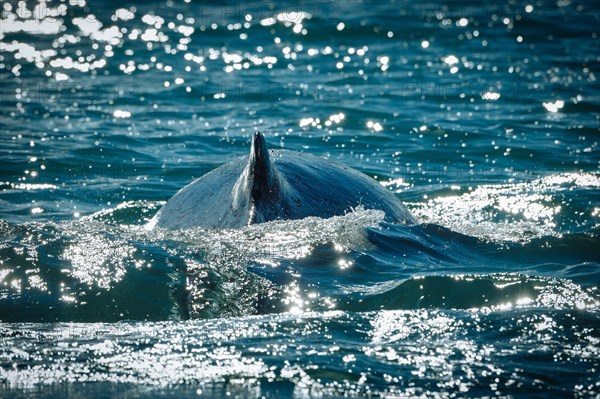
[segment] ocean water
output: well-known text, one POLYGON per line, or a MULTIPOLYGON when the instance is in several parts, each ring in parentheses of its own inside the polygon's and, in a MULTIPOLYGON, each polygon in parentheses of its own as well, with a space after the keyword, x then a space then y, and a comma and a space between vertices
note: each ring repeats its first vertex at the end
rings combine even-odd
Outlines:
POLYGON ((60 2, 2 2, 0 49, 0 397, 600 397, 600 84, 600 6, 594 1, 427 2, 383 1, 216 2, 75 0, 60 2), (236 230, 147 231, 143 226, 179 188, 220 165, 248 153, 251 134, 263 131, 269 146, 315 154, 363 171, 394 192, 421 222, 413 227, 385 223, 381 211, 360 208, 337 218, 271 222, 236 230))

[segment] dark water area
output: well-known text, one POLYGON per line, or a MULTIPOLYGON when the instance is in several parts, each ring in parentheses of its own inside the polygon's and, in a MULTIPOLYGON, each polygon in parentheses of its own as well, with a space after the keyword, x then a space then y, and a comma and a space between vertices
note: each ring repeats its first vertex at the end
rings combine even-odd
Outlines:
POLYGON ((600 340, 600 85, 600 6, 592 1, 443 2, 417 3, 400 1, 212 2, 162 1, 116 3, 96 0, 2 3, 0 30, 0 397, 600 397, 600 340), (253 132, 264 132, 269 146, 314 154, 366 173, 396 194, 420 222, 412 227, 387 223, 381 211, 359 208, 343 216, 271 222, 234 230, 149 230, 144 227, 165 202, 183 186, 223 164, 247 154, 253 132))

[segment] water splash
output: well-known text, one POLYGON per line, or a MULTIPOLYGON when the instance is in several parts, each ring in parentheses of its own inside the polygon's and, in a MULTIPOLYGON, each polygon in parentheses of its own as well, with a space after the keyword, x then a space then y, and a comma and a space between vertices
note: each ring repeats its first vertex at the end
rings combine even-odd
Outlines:
MULTIPOLYGON (((549 236, 558 236, 568 232, 561 229, 559 222, 562 213, 575 214, 579 209, 570 211, 569 208, 572 204, 563 200, 562 193, 577 190, 592 190, 600 188, 600 175, 596 173, 565 173, 548 176, 525 182, 495 185, 482 185, 459 195, 440 196, 430 199, 427 203, 411 204, 411 210, 421 221, 439 224, 459 232, 497 242, 514 241, 526 242, 538 237, 549 236)), ((596 218, 594 210, 589 208, 581 212, 591 220, 596 218)))

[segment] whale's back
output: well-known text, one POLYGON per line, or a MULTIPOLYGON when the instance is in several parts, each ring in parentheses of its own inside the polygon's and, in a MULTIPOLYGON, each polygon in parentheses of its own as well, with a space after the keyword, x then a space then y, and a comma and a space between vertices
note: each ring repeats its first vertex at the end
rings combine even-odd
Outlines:
POLYGON ((250 224, 267 222, 273 220, 300 219, 311 216, 326 218, 343 215, 359 206, 384 211, 386 220, 391 222, 411 224, 416 222, 412 215, 396 197, 373 179, 355 170, 310 154, 284 150, 267 150, 263 136, 258 133, 253 137, 251 154, 220 167, 197 179, 182 189, 170 199, 148 224, 149 228, 158 227, 170 229, 201 228, 239 228, 250 224))
POLYGON ((274 151, 272 159, 276 169, 280 175, 285 176, 285 182, 292 188, 285 201, 294 201, 290 209, 289 219, 299 219, 309 216, 328 217, 342 215, 355 208, 362 206, 366 209, 377 209, 385 212, 387 220, 398 223, 415 223, 415 219, 394 194, 387 190, 375 180, 368 176, 351 168, 330 161, 310 154, 284 150, 274 151))
POLYGON ((158 227, 170 229, 180 229, 196 227, 211 228, 237 228, 243 226, 244 209, 234 210, 231 205, 231 196, 235 183, 244 169, 247 160, 247 156, 223 165, 193 181, 175 194, 159 211, 150 222, 148 228, 158 227))

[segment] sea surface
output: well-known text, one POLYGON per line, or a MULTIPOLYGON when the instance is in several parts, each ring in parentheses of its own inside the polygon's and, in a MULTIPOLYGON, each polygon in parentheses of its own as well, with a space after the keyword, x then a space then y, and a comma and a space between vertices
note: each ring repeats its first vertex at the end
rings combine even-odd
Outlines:
POLYGON ((600 397, 600 3, 585 0, 484 2, 334 1, 235 2, 70 0, 1 2, 0 32, 0 397, 428 397, 600 397), (272 222, 235 230, 148 231, 143 226, 177 190, 216 167, 246 154, 254 131, 264 132, 269 146, 315 154, 366 173, 397 194, 421 223, 411 226, 388 224, 381 211, 359 208, 343 216, 272 222))

